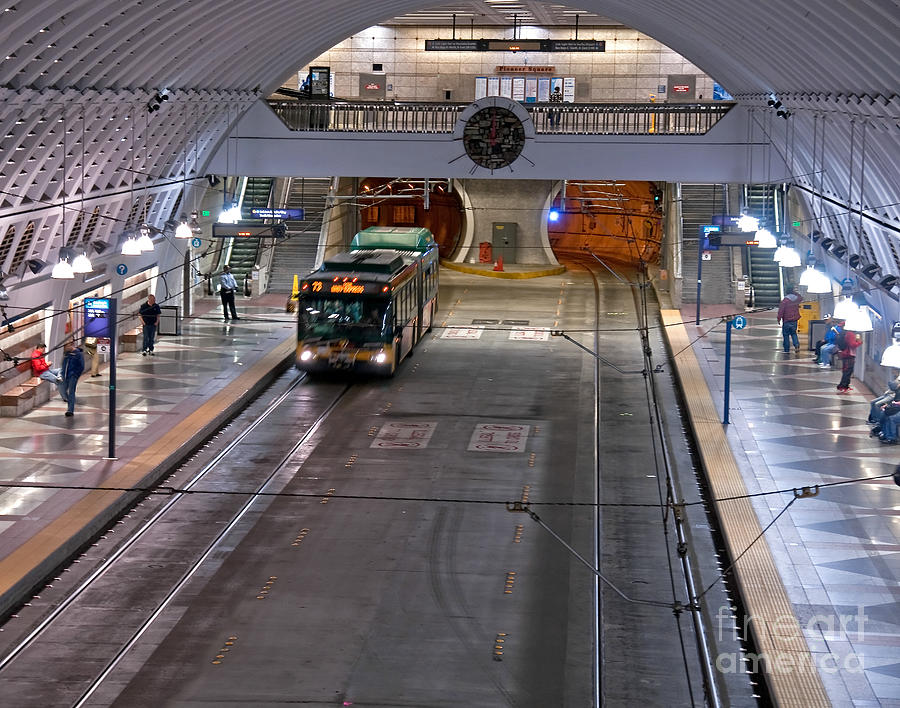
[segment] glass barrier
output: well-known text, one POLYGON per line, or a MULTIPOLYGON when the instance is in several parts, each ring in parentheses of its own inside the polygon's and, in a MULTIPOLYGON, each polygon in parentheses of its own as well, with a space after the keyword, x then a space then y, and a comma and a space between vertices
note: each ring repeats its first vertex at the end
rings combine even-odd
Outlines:
MULTIPOLYGON (((705 134, 734 106, 730 101, 698 104, 522 104, 531 115, 537 134, 604 135, 666 135, 705 134)), ((323 102, 269 100, 270 107, 291 130, 325 132, 430 133, 453 133, 460 114, 470 104, 381 102, 373 103, 333 101, 323 102)))

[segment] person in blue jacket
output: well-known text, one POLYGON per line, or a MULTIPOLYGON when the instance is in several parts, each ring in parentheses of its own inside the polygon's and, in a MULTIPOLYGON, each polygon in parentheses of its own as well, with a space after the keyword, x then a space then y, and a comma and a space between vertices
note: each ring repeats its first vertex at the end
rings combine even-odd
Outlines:
POLYGON ((819 350, 817 361, 819 368, 830 368, 833 354, 837 351, 837 337, 843 329, 841 321, 834 321, 833 325, 825 332, 824 341, 819 350))
POLYGON ((61 367, 61 375, 63 379, 63 388, 65 392, 64 400, 67 402, 67 410, 64 416, 69 417, 74 416, 74 410, 76 399, 76 389, 78 381, 84 370, 84 361, 82 349, 73 342, 69 340, 64 347, 64 355, 61 367))

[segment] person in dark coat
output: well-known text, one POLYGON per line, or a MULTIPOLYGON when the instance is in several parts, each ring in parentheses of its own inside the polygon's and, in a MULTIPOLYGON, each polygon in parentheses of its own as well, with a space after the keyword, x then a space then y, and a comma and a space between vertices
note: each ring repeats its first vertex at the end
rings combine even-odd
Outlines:
POLYGON ((777 315, 777 319, 782 328, 783 342, 783 348, 785 353, 790 353, 790 342, 792 341, 795 352, 798 356, 800 351, 799 340, 797 333, 798 323, 800 319, 800 312, 799 307, 803 299, 798 292, 795 286, 783 299, 780 304, 777 315))
POLYGON ((74 410, 76 398, 76 388, 80 377, 84 371, 84 361, 82 349, 73 342, 69 342, 65 345, 64 352, 64 356, 61 368, 61 372, 67 405, 66 417, 70 417, 74 415, 74 410))

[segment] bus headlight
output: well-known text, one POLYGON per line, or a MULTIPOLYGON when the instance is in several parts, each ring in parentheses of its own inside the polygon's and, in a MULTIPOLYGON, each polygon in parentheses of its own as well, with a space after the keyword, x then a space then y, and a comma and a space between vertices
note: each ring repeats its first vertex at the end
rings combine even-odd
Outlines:
POLYGON ((313 358, 313 354, 312 351, 308 350, 304 350, 301 354, 300 356, 300 360, 305 362, 308 361, 313 358))
POLYGON ((386 363, 387 359, 387 354, 382 350, 375 355, 374 360, 377 364, 382 364, 386 363))

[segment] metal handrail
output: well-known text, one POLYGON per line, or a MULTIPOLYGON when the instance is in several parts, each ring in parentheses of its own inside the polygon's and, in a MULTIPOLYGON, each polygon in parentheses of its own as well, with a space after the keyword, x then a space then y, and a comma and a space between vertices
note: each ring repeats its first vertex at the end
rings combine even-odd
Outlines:
MULTIPOLYGON (((523 104, 524 109, 529 112, 537 134, 598 135, 701 135, 708 132, 735 104, 731 102, 693 104, 625 103, 570 104, 546 103, 523 104)), ((470 104, 450 103, 361 102, 337 101, 282 101, 268 100, 269 105, 278 117, 293 131, 314 132, 352 132, 446 134, 454 131, 461 113, 470 104)))

